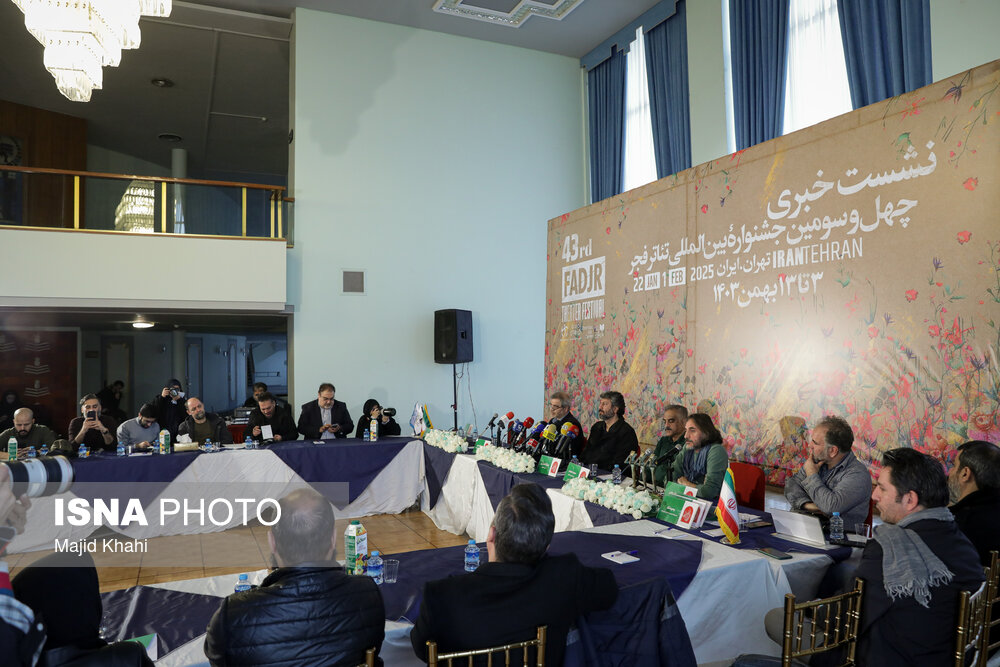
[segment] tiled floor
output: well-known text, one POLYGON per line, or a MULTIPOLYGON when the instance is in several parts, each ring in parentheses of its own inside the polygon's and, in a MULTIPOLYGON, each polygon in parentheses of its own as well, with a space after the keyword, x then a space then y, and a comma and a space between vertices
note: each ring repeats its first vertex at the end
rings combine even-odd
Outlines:
MULTIPOLYGON (((142 556, 140 567, 123 567, 124 556, 116 554, 94 554, 102 592, 138 585, 258 570, 270 566, 270 553, 266 527, 258 524, 217 533, 150 538, 148 552, 142 556)), ((360 519, 368 532, 369 548, 387 554, 467 544, 468 536, 459 536, 437 529, 429 518, 416 508, 397 515, 379 515, 360 519)), ((52 551, 39 551, 8 557, 12 577, 23 568, 52 551)), ((336 522, 339 556, 342 546, 342 537, 350 520, 344 519, 336 522)))

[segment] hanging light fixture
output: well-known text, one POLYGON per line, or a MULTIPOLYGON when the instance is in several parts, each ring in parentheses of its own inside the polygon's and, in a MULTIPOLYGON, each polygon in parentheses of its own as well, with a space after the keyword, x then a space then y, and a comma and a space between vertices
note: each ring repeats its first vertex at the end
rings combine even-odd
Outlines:
POLYGON ((115 216, 115 229, 119 231, 151 233, 155 232, 155 184, 147 181, 133 180, 126 189, 116 209, 115 216))
POLYGON ((102 66, 119 66, 122 49, 137 49, 140 43, 139 17, 144 16, 166 17, 171 14, 173 0, 11 0, 24 13, 26 29, 44 46, 43 62, 46 68, 53 76, 60 92, 71 101, 89 102, 93 89, 103 87, 102 66))

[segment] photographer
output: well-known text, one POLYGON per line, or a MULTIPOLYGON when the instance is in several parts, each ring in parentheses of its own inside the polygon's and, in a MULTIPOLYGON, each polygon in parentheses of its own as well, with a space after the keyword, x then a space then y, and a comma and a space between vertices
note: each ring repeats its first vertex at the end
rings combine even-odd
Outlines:
POLYGON ((166 429, 170 434, 172 441, 176 441, 179 425, 187 417, 185 405, 185 393, 182 389, 181 383, 176 379, 169 379, 159 395, 155 397, 153 404, 156 411, 156 420, 162 429, 166 429))
POLYGON ((363 418, 359 420, 356 433, 356 438, 363 438, 365 429, 370 429, 370 420, 374 419, 378 420, 378 433, 379 437, 386 436, 396 436, 400 435, 401 431, 399 424, 390 416, 384 414, 383 409, 376 399, 370 398, 365 402, 362 414, 363 418))
MULTIPOLYGON (((0 656, 4 657, 4 665, 29 666, 35 664, 45 638, 45 633, 40 624, 35 622, 34 615, 30 607, 16 600, 13 596, 11 585, 7 575, 7 566, 5 562, 0 561, 0 656)), ((12 526, 18 534, 23 531, 30 502, 27 496, 23 496, 19 499, 13 495, 9 478, 9 468, 5 465, 0 465, 0 526, 12 526)))
POLYGON ((110 452, 115 452, 117 445, 116 436, 117 424, 114 419, 109 416, 101 415, 101 405, 95 394, 88 394, 82 398, 80 402, 82 416, 73 419, 70 423, 68 429, 68 436, 74 450, 78 450, 80 445, 84 444, 92 451, 104 450, 110 452))

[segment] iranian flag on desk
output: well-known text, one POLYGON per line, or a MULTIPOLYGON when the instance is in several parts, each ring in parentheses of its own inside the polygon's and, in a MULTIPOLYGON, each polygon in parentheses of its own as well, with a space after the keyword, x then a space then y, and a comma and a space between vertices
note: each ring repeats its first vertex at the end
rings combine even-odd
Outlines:
POLYGON ((727 467, 716 510, 716 516, 726 537, 731 544, 739 543, 739 513, 732 471, 727 467))

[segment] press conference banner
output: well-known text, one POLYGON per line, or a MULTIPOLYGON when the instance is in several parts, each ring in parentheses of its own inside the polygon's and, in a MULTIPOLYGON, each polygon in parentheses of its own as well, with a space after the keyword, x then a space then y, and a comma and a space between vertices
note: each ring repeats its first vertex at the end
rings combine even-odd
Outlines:
POLYGON ((712 413, 734 459, 761 464, 774 484, 799 467, 805 453, 804 428, 828 413, 845 417, 856 431, 855 453, 877 473, 881 451, 909 445, 950 463, 956 445, 973 438, 1000 442, 1000 183, 1000 60, 956 76, 688 170, 549 221, 544 388, 570 392, 575 411, 587 427, 595 420, 599 393, 613 388, 625 394, 628 419, 644 443, 657 440, 664 406, 676 402, 712 413))

